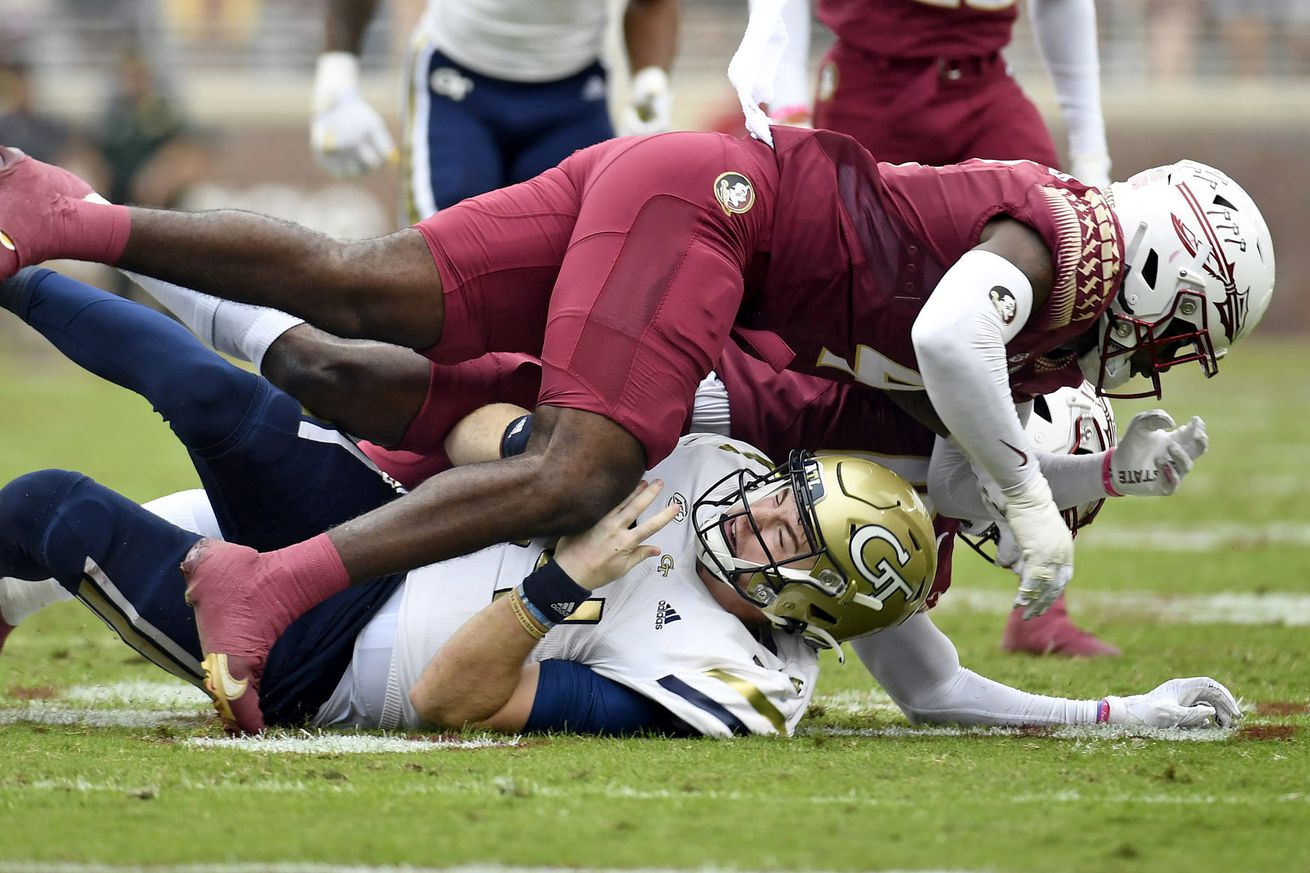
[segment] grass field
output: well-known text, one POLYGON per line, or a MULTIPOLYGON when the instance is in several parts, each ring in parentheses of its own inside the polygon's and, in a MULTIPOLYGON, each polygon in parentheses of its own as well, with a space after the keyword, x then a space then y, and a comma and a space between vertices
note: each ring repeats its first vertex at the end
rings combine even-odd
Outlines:
MULTIPOLYGON (((935 615, 975 671, 1030 690, 1086 698, 1145 691, 1172 675, 1214 675, 1241 697, 1248 714, 1240 730, 1129 735, 1089 729, 1043 732, 912 729, 857 664, 827 664, 814 708, 796 739, 712 741, 282 735, 281 741, 227 743, 199 693, 139 660, 78 604, 62 604, 23 624, 0 655, 0 870, 83 871, 174 864, 231 872, 294 862, 321 871, 389 865, 772 870, 941 870, 1045 871, 1310 870, 1310 499, 1310 346, 1291 339, 1251 341, 1208 383, 1192 371, 1171 376, 1167 404, 1178 419, 1200 413, 1208 422, 1213 447, 1174 499, 1116 501, 1081 538, 1070 604, 1077 618, 1126 650, 1123 658, 1081 662, 1002 655, 996 647, 1013 581, 966 553, 959 557, 955 586, 935 615)), ((0 482, 41 466, 78 468, 139 500, 196 484, 184 454, 141 400, 82 375, 7 324, 0 328, 0 482)), ((1121 425, 1144 403, 1118 404, 1121 425)))

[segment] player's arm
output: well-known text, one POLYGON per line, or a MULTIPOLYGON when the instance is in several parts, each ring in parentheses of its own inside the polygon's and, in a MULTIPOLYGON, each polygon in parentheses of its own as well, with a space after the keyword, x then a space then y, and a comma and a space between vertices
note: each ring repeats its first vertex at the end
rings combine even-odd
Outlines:
MULTIPOLYGON (((1209 449, 1204 422, 1197 416, 1181 427, 1174 427, 1174 421, 1162 409, 1136 414, 1116 446, 1101 452, 1082 454, 1032 452, 1050 487, 1053 501, 1062 510, 1110 497, 1131 496, 1168 496, 1175 492, 1198 458, 1209 449)), ((936 510, 949 517, 976 520, 987 519, 990 513, 983 501, 984 479, 957 444, 949 438, 936 439, 928 473, 928 491, 936 510)))
POLYGON ((1075 700, 1027 693, 983 677, 962 666, 953 643, 921 612, 899 626, 851 642, 855 651, 873 676, 914 724, 1007 725, 1111 724, 1171 727, 1231 726, 1242 714, 1232 694, 1220 682, 1204 677, 1171 680, 1144 694, 1087 700, 1075 700))
POLYGON ((359 86, 359 56, 363 35, 374 13, 377 0, 328 0, 325 24, 325 49, 317 61, 313 93, 312 148, 319 163, 332 174, 345 177, 355 176, 373 169, 395 156, 395 144, 383 119, 362 97, 359 86))
POLYGON ((629 0, 624 13, 623 28, 631 73, 629 105, 619 123, 620 135, 650 134, 668 130, 671 125, 672 94, 669 79, 672 63, 676 53, 680 18, 680 0, 629 0))
POLYGON ((528 577, 508 595, 491 603, 461 626, 434 657, 410 691, 410 701, 421 717, 433 724, 455 728, 472 725, 501 730, 516 730, 524 728, 533 710, 540 677, 540 667, 524 663, 538 641, 585 600, 593 590, 625 574, 644 559, 660 554, 657 548, 642 542, 672 520, 678 508, 674 503, 636 527, 634 523, 661 490, 661 482, 643 483, 587 533, 560 541, 554 560, 528 577))
POLYGON ((1072 575, 1072 538, 1051 498, 1049 486, 1036 463, 1018 416, 1009 386, 1006 345, 1022 328, 1032 313, 1042 310, 1054 282, 1052 255, 1036 231, 1014 219, 1000 218, 987 224, 980 244, 968 252, 946 272, 923 307, 912 329, 912 339, 927 395, 945 427, 971 461, 994 479, 1005 501, 1003 510, 1024 556, 1025 568, 1016 603, 1038 614, 1053 602, 1072 575))
MULTIPOLYGON (((811 0, 785 0, 781 13, 788 40, 786 48, 780 57, 769 107, 770 116, 776 123, 809 126, 812 119, 811 92, 809 82, 809 50, 811 35, 811 0)), ((751 0, 751 7, 760 0, 751 0)))
POLYGON ((1069 133, 1070 173, 1086 184, 1103 187, 1110 183, 1110 162, 1101 105, 1095 0, 1029 0, 1029 9, 1038 48, 1052 79, 1063 118, 1069 133))

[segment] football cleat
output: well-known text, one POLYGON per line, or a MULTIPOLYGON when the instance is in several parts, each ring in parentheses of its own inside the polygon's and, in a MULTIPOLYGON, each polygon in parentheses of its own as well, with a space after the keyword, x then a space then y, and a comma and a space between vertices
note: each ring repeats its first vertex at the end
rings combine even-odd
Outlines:
POLYGON ((1068 616, 1065 600, 1062 595, 1045 614, 1026 620, 1022 619, 1022 610, 1013 610, 1009 615, 1001 645, 1002 651, 1038 655, 1060 655, 1068 657, 1113 657, 1122 654, 1117 647, 1076 626, 1068 616))
POLYGON ((249 594, 260 584, 259 553, 249 548, 207 538, 198 541, 182 560, 181 571, 187 583, 186 601, 194 609, 203 658, 204 684, 225 727, 231 734, 254 734, 264 730, 264 720, 259 701, 259 687, 267 655, 280 632, 263 617, 249 594))

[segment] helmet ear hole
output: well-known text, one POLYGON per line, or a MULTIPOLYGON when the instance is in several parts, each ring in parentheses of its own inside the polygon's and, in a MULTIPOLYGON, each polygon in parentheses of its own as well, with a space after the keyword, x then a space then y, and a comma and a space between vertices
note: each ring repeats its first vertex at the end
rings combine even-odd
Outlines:
POLYGON ((1149 287, 1154 290, 1156 286, 1159 258, 1157 251, 1151 248, 1141 270, 1141 274, 1142 278, 1149 287))
POLYGON ((1038 395, 1033 402, 1033 413, 1037 415, 1047 422, 1053 422, 1053 416, 1048 402, 1045 395, 1038 395))
POLYGON ((822 627, 836 625, 838 621, 837 617, 814 604, 809 604, 809 622, 815 623, 822 627))

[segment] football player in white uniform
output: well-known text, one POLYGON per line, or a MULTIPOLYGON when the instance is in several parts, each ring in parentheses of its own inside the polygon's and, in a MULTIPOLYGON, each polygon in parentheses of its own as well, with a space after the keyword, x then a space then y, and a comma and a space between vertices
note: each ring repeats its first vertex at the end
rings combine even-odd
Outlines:
MULTIPOLYGON (((531 178, 576 151, 614 136, 608 105, 607 71, 601 61, 610 7, 608 0, 431 0, 408 42, 403 108, 404 178, 407 221, 413 223, 468 197, 531 178)), ((396 149, 385 122, 359 91, 359 52, 377 0, 334 0, 327 4, 325 52, 318 59, 314 84, 311 141, 315 156, 324 168, 338 176, 356 176, 394 158, 396 149)), ((629 0, 624 5, 623 32, 632 74, 628 102, 619 120, 620 135, 656 133, 670 128, 672 99, 668 75, 677 44, 679 0, 629 0)))
MULTIPOLYGON (((481 724, 502 729, 787 734, 793 730, 811 696, 817 667, 813 646, 859 637, 858 655, 913 721, 977 724, 1131 723, 1161 726, 1230 723, 1241 715, 1230 693, 1210 678, 1173 680, 1144 695, 1078 701, 1032 695, 992 682, 962 667, 952 645, 919 610, 933 578, 933 537, 925 509, 905 482, 862 458, 798 454, 774 471, 747 446, 719 437, 692 436, 652 474, 664 480, 665 506, 653 508, 654 489, 638 492, 589 533, 564 543, 553 562, 544 543, 496 546, 473 555, 347 589, 293 622, 271 651, 261 694, 268 722, 400 726, 481 724)), ((262 379, 224 362, 167 317, 46 270, 29 269, 0 285, 0 302, 86 368, 146 396, 190 449, 224 537, 263 546, 301 537, 394 498, 397 489, 338 432, 300 417, 300 404, 262 379)), ((160 666, 206 687, 227 714, 246 691, 220 660, 203 665, 179 562, 197 560, 206 542, 76 473, 44 471, 22 477, 0 491, 0 575, 32 580, 51 577, 97 612, 135 648, 160 666)))

